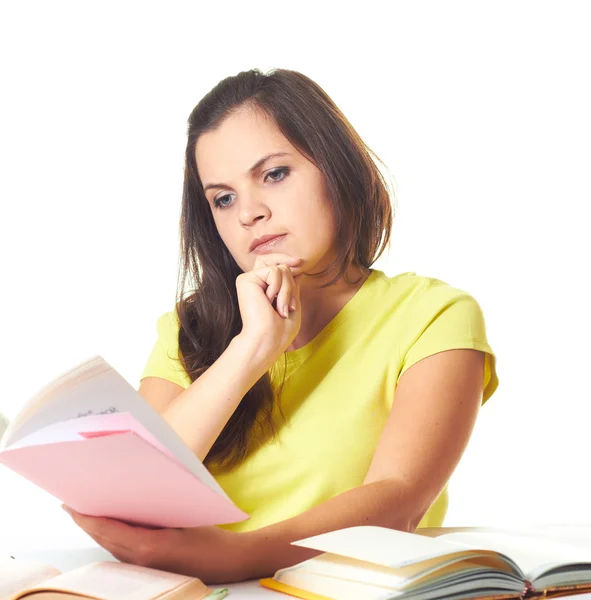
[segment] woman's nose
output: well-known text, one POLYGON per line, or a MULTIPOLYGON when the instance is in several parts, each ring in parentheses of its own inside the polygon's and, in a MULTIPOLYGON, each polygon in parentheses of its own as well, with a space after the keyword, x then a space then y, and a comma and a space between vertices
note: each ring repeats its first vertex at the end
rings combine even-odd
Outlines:
POLYGON ((264 219, 268 219, 271 213, 268 206, 260 197, 255 194, 251 194, 250 196, 242 197, 239 203, 239 217, 241 225, 246 226, 251 225, 258 220, 264 219))

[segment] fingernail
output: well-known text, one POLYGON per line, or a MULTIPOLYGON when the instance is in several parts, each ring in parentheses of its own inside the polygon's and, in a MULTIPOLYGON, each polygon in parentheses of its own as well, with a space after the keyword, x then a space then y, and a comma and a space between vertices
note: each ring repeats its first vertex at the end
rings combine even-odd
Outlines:
POLYGON ((283 308, 283 314, 286 319, 289 315, 288 306, 286 303, 283 308))
POLYGON ((69 514, 71 514, 71 512, 69 508, 64 504, 62 504, 61 507, 63 510, 69 514))

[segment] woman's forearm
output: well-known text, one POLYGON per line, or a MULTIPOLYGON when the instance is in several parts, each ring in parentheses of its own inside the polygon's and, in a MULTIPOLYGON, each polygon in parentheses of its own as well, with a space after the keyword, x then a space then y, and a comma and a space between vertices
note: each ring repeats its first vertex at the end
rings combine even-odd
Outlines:
POLYGON ((417 501, 416 496, 394 480, 382 480, 355 488, 332 498, 293 518, 256 530, 242 534, 248 539, 244 546, 247 550, 245 561, 245 578, 254 578, 272 576, 276 570, 290 566, 319 554, 317 551, 291 545, 291 542, 334 530, 361 525, 373 525, 414 532, 424 512, 419 507, 422 503, 417 501))
POLYGON ((272 364, 267 356, 261 356, 254 344, 237 335, 218 359, 195 381, 184 391, 163 411, 162 416, 200 460, 203 460, 244 396, 259 379, 265 374, 272 364))

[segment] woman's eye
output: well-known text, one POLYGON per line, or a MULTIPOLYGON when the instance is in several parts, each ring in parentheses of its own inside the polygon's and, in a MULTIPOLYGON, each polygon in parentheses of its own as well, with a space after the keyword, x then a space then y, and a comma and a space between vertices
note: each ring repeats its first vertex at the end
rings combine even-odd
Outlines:
POLYGON ((214 206, 217 208, 225 208, 229 206, 229 204, 226 204, 222 202, 225 198, 230 198, 230 195, 227 194, 215 199, 214 202, 214 206))
MULTIPOLYGON (((274 175, 283 175, 287 176, 289 173, 290 169, 286 167, 282 167, 276 169, 269 172, 266 177, 267 177, 274 175)), ((273 182, 277 182, 282 180, 286 177, 282 177, 278 179, 272 179, 273 182)))
MULTIPOLYGON (((265 181, 271 176, 271 183, 278 183, 284 180, 287 175, 289 174, 290 170, 288 167, 280 167, 269 172, 265 177, 265 181)), ((215 208, 223 209, 228 207, 231 205, 230 201, 227 203, 224 202, 225 199, 231 199, 231 194, 227 194, 213 200, 215 208)))

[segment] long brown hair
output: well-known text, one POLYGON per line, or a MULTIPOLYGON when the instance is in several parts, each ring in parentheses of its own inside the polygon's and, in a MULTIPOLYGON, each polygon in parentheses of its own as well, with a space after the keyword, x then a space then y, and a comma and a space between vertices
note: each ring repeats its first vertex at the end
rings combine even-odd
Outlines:
MULTIPOLYGON (((293 70, 275 69, 265 74, 256 68, 224 79, 202 98, 189 115, 180 229, 181 258, 179 268, 176 308, 180 323, 179 340, 180 358, 193 382, 215 362, 242 328, 236 289, 236 279, 242 271, 220 238, 198 174, 195 156, 196 142, 201 135, 216 128, 237 109, 250 106, 271 117, 283 135, 320 170, 324 177, 328 200, 336 216, 337 257, 318 277, 332 271, 337 273, 324 287, 332 284, 344 276, 350 265, 368 270, 389 244, 393 218, 393 210, 386 181, 369 154, 381 161, 366 145, 325 91, 307 76, 293 70)), ((267 372, 246 394, 208 453, 204 463, 219 470, 231 469, 246 457, 253 441, 272 429, 271 413, 278 396, 267 372)))

